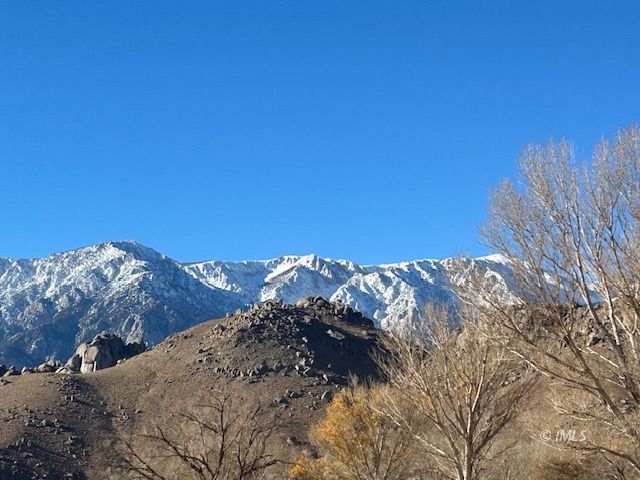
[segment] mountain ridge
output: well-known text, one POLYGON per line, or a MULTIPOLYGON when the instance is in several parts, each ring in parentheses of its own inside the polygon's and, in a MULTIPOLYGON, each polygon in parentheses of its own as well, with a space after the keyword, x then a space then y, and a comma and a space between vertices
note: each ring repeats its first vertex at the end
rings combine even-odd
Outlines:
POLYGON ((33 365, 53 356, 64 361, 76 345, 102 332, 116 333, 129 341, 143 338, 154 345, 168 335, 209 319, 223 316, 245 306, 274 299, 293 304, 306 296, 320 296, 347 304, 373 320, 377 325, 387 330, 408 321, 420 320, 422 307, 430 301, 449 301, 453 299, 452 284, 466 281, 477 273, 493 278, 501 295, 513 295, 508 264, 499 256, 480 257, 476 259, 451 258, 441 260, 427 259, 377 265, 361 265, 345 259, 334 260, 314 255, 286 255, 267 260, 179 262, 136 241, 110 241, 34 259, 0 259, 0 363, 33 365))

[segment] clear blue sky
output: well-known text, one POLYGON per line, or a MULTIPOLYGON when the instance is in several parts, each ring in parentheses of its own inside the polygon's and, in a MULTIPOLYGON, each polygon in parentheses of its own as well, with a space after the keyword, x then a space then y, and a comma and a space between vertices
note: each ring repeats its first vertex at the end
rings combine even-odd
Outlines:
POLYGON ((599 138, 640 119, 640 3, 636 1, 325 1, 15 1, 0 3, 0 256, 33 257, 106 240, 135 239, 180 260, 266 258, 289 253, 311 253, 368 263, 486 251, 478 241, 477 225, 484 221, 489 188, 515 172, 515 159, 524 144, 562 136, 572 138, 584 156, 599 138))

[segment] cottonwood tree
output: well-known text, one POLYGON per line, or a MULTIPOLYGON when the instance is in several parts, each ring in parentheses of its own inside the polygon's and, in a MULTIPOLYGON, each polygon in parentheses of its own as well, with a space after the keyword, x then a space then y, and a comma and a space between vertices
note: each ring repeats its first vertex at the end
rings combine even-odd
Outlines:
POLYGON ((504 256, 511 267, 520 302, 513 306, 506 305, 487 289, 481 278, 475 288, 462 293, 462 297, 493 320, 492 337, 564 388, 563 398, 555 398, 555 407, 569 418, 589 422, 593 427, 588 441, 575 446, 585 451, 598 452, 623 461, 640 475, 640 435, 638 428, 640 401, 640 127, 634 126, 617 133, 612 142, 604 140, 596 146, 591 163, 578 165, 572 146, 566 141, 554 142, 545 147, 529 146, 521 157, 518 182, 505 181, 493 192, 490 208, 490 220, 482 231, 488 245, 504 256))
POLYGON ((273 466, 282 463, 274 452, 274 437, 283 430, 284 423, 269 412, 265 406, 259 403, 244 403, 228 392, 220 391, 215 393, 205 406, 199 408, 193 413, 183 413, 178 416, 179 423, 166 426, 154 426, 151 432, 138 435, 132 440, 121 440, 124 446, 117 468, 124 473, 125 478, 155 480, 186 479, 209 480, 253 480, 264 478, 265 473, 273 466))
POLYGON ((467 324, 461 334, 452 331, 453 317, 445 307, 432 307, 427 309, 425 327, 414 327, 409 331, 391 334, 386 341, 384 354, 379 356, 378 361, 392 388, 392 394, 387 395, 381 411, 408 433, 427 456, 427 463, 435 479, 476 480, 496 477, 499 464, 505 453, 513 446, 503 436, 507 428, 518 416, 522 402, 534 384, 535 377, 505 350, 477 332, 477 318, 472 318, 470 309, 456 312, 456 320, 464 320, 467 324))
POLYGON ((410 438, 389 418, 377 410, 381 406, 384 387, 374 386, 367 388, 363 386, 355 386, 338 394, 327 408, 326 417, 311 429, 310 436, 319 447, 324 455, 318 459, 300 458, 294 464, 289 473, 291 478, 302 480, 406 480, 415 477, 416 472, 415 459, 411 457, 415 452, 410 438))

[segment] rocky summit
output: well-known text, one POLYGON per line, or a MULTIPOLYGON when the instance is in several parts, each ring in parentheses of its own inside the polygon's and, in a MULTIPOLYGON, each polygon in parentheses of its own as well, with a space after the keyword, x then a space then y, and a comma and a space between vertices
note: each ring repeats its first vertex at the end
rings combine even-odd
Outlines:
MULTIPOLYGON (((120 478, 114 466, 117 461, 115 455, 124 439, 134 439, 136 450, 145 451, 145 438, 134 436, 208 403, 214 392, 224 389, 242 403, 259 400, 266 405, 265 412, 286 419, 286 427, 274 440, 283 458, 290 459, 300 454, 315 455, 307 437, 308 427, 322 417, 324 408, 335 393, 345 386, 353 375, 362 379, 378 377, 378 372, 370 354, 380 348, 381 331, 375 328, 372 321, 342 302, 331 302, 321 297, 310 297, 293 304, 268 301, 172 335, 154 347, 110 368, 94 371, 89 367, 84 374, 40 373, 4 377, 0 388, 0 478, 25 479, 47 478, 98 479, 120 478)), ((93 346, 114 340, 102 338, 94 345, 85 345, 80 348, 85 355, 93 346)))

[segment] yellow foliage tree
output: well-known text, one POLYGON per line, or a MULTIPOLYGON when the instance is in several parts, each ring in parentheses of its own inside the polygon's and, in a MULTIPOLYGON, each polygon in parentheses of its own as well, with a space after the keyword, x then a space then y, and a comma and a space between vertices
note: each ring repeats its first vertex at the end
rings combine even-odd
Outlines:
POLYGON ((385 416, 377 412, 376 404, 380 402, 380 387, 366 388, 356 387, 337 395, 328 407, 325 419, 311 430, 311 438, 318 444, 325 456, 319 459, 300 458, 294 464, 289 473, 291 478, 302 480, 398 480, 410 478, 411 462, 409 458, 412 452, 409 439, 385 416))

